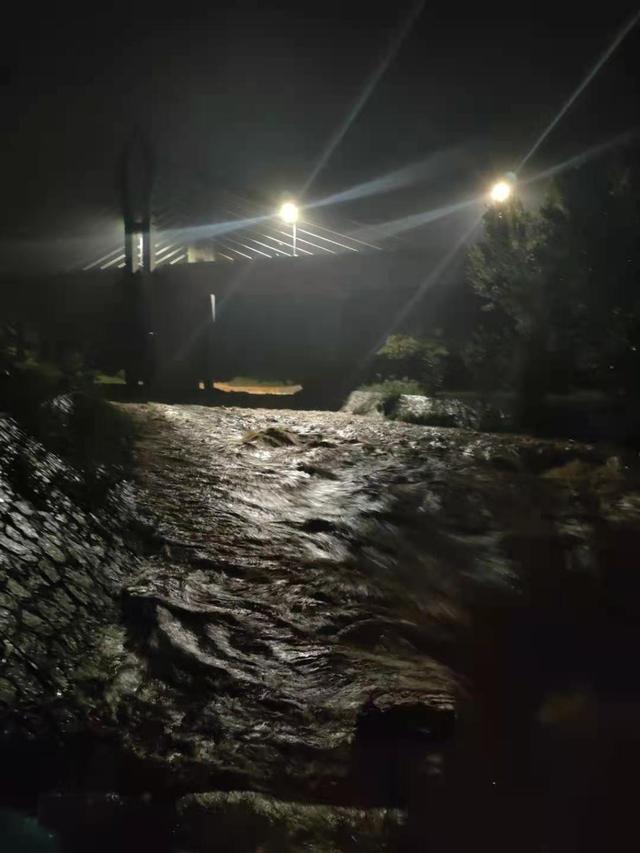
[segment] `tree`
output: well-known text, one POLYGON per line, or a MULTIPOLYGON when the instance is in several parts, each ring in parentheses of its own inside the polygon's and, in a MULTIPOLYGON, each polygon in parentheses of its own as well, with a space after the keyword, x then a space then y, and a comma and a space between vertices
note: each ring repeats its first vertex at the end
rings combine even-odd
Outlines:
POLYGON ((640 213, 638 172, 629 159, 614 158, 563 174, 550 189, 540 215, 546 235, 541 261, 553 286, 553 342, 557 363, 562 357, 571 367, 571 381, 573 385, 597 387, 611 391, 628 388, 633 379, 639 376, 640 341, 638 337, 640 312, 640 213))
POLYGON ((494 387, 512 387, 519 391, 524 409, 522 415, 524 421, 531 422, 544 391, 545 357, 548 322, 546 307, 547 282, 540 258, 546 235, 540 217, 527 211, 517 198, 506 204, 489 208, 484 218, 485 230, 483 239, 469 250, 468 257, 468 278, 472 287, 484 302, 483 309, 485 316, 467 349, 467 362, 476 376, 482 376, 482 385, 489 385, 488 379, 494 374, 494 387))
POLYGON ((468 253, 467 280, 483 302, 482 319, 467 350, 467 362, 477 371, 493 367, 496 373, 494 388, 504 384, 517 389, 532 414, 545 391, 565 391, 572 387, 595 387, 612 392, 637 386, 640 375, 640 218, 638 171, 629 158, 614 158, 584 165, 564 174, 548 187, 544 203, 537 212, 526 211, 519 200, 486 211, 484 236, 468 253))
POLYGON ((520 335, 530 335, 536 323, 540 309, 543 278, 539 260, 539 253, 544 236, 539 217, 526 211, 519 200, 515 199, 507 204, 489 208, 484 217, 484 239, 469 250, 468 259, 468 274, 471 285, 478 295, 485 300, 485 311, 499 310, 513 325, 520 335))

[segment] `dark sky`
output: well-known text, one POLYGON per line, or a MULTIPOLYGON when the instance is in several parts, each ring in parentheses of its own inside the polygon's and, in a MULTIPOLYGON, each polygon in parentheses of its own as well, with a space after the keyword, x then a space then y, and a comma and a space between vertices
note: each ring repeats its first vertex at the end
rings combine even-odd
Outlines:
MULTIPOLYGON (((235 187, 268 195, 294 190, 303 183, 389 45, 392 33, 413 3, 318 0, 291 2, 220 2, 197 6, 175 1, 170 9, 144 4, 86 3, 80 10, 54 3, 43 13, 26 3, 16 22, 3 32, 6 73, 2 170, 4 236, 44 233, 52 222, 79 229, 90 227, 92 212, 115 204, 115 159, 135 123, 151 127, 161 173, 169 180, 235 187)), ((515 165, 634 10, 634 2, 597 4, 477 3, 468 9, 455 1, 426 4, 424 11, 363 110, 317 180, 313 192, 322 195, 380 175, 442 151, 447 153, 439 168, 408 193, 385 197, 383 215, 400 216, 425 206, 477 192, 490 176, 515 165)), ((639 123, 639 29, 635 30, 537 153, 532 168, 542 168, 639 123)))

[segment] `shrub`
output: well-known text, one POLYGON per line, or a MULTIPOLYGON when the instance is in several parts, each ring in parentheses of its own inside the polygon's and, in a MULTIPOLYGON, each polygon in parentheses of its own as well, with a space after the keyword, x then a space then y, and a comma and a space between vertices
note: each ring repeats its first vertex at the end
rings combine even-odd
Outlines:
POLYGON ((435 393, 442 385, 449 351, 439 336, 432 338, 419 338, 402 334, 388 336, 384 346, 376 353, 376 363, 379 377, 385 381, 409 381, 420 387, 419 391, 404 391, 399 393, 435 393))

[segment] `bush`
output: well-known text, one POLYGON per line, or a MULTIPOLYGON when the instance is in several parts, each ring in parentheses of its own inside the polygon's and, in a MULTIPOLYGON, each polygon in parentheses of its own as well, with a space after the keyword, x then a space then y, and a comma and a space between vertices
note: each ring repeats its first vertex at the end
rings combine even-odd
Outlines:
POLYGON ((432 338, 418 338, 408 335, 398 334, 389 336, 383 346, 376 354, 376 366, 378 370, 378 377, 383 381, 396 381, 413 383, 420 390, 402 391, 399 393, 416 393, 425 394, 434 393, 442 386, 449 352, 439 336, 432 338))

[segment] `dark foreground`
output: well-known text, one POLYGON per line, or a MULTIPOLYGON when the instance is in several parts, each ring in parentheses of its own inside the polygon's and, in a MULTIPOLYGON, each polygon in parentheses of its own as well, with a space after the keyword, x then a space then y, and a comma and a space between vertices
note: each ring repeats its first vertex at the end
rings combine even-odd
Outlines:
MULTIPOLYGON (((640 755, 638 650, 640 491, 627 459, 583 445, 415 426, 343 414, 147 405, 124 406, 137 422, 137 508, 97 514, 116 569, 102 603, 77 606, 77 622, 86 611, 93 622, 90 685, 78 666, 67 677, 73 694, 83 693, 82 708, 54 706, 74 724, 52 723, 69 769, 39 787, 41 809, 71 847, 68 811, 86 813, 136 807, 130 835, 155 827, 152 849, 261 850, 457 850, 469 849, 556 851, 615 849, 635 798, 640 755)), ((28 705, 41 743, 49 725, 37 719, 39 696, 5 680, 5 703, 17 727, 28 705)), ((23 597, 13 611, 28 610, 23 597)))

